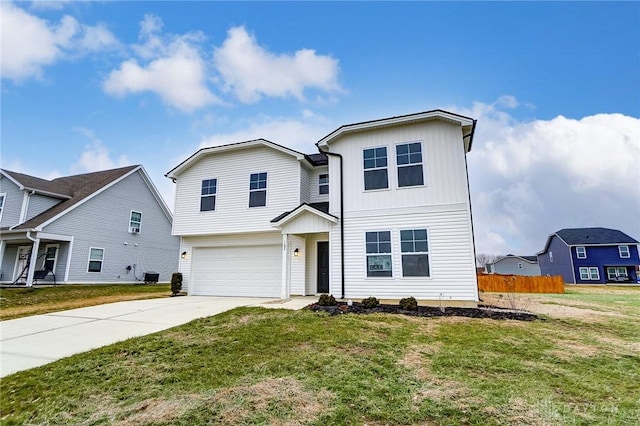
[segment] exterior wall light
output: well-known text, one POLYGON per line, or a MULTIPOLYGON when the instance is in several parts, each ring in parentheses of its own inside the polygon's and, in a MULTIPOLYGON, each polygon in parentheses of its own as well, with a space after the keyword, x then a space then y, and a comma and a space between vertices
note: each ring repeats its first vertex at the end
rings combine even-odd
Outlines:
POLYGON ((294 257, 298 257, 299 255, 299 250, 297 247, 293 252, 294 257))
POLYGON ((184 250, 181 254, 181 259, 184 259, 182 260, 186 259, 187 255, 187 252, 185 251, 184 250))

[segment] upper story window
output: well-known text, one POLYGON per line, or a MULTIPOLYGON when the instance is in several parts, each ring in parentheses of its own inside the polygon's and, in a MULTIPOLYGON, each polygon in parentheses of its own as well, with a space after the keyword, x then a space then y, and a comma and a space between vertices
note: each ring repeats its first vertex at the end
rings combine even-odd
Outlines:
POLYGON ((132 233, 136 233, 134 234, 140 233, 141 229, 141 223, 142 213, 140 212, 135 211, 131 211, 130 215, 129 232, 132 233))
POLYGON ((577 247, 576 248, 576 254, 578 259, 586 259, 587 257, 586 252, 586 248, 583 246, 579 246, 577 247))
POLYGON ((87 272, 101 272, 102 270, 104 255, 104 249, 100 248, 90 248, 90 251, 87 272))
POLYGON ((329 194, 329 175, 327 174, 320 174, 319 177, 319 187, 318 185, 319 194, 329 194))
POLYGON ((402 259, 402 272, 404 277, 410 277, 415 276, 426 277, 430 276, 428 241, 426 229, 417 229, 415 230, 401 230, 400 232, 402 259))
POLYGON ((7 194, 2 193, 1 195, 0 193, 0 221, 2 217, 3 208, 6 195, 7 194))
POLYGON ((200 211, 211 211, 215 210, 217 189, 217 179, 207 179, 202 181, 201 190, 201 194, 200 211))
POLYGON ((553 263, 553 252, 551 251, 549 251, 549 259, 550 263, 553 263))
POLYGON ((267 180, 267 175, 266 171, 261 173, 255 173, 250 175, 249 207, 253 207, 266 206, 267 180))
POLYGON ((423 165, 422 159, 421 144, 420 142, 413 142, 404 144, 396 145, 396 154, 398 181, 398 187, 416 186, 424 184, 423 165))
POLYGON ((518 262, 517 264, 517 268, 519 269, 523 269, 523 264, 522 262, 518 262))
POLYGON ((364 184, 365 190, 386 189, 389 187, 388 181, 387 156, 387 147, 379 147, 377 148, 364 149, 363 152, 364 184))
POLYGON ((366 252, 367 274, 368 277, 392 277, 392 271, 391 236, 391 231, 381 231, 379 232, 366 232, 366 252))
POLYGON ((630 258, 630 254, 629 247, 625 245, 622 245, 617 248, 619 248, 619 252, 620 258, 630 258))

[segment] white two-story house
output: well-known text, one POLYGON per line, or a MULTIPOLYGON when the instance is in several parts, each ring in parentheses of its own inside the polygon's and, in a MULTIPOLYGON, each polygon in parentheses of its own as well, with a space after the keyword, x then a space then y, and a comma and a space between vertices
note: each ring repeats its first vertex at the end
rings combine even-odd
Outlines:
POLYGON ((193 295, 282 297, 330 293, 339 298, 356 299, 373 296, 383 299, 395 299, 411 296, 421 300, 450 304, 474 304, 478 301, 473 234, 466 159, 473 140, 476 120, 441 110, 426 112, 342 126, 316 143, 319 152, 307 155, 263 139, 201 149, 166 174, 176 183, 173 234, 181 237, 179 270, 183 273, 185 288, 193 295))

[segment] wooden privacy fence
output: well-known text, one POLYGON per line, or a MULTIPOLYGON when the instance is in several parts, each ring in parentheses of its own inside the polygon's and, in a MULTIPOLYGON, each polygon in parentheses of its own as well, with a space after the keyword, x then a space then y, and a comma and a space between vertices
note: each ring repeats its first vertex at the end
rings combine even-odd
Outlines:
POLYGON ((489 274, 487 275, 478 275, 478 291, 491 292, 533 293, 553 293, 564 294, 564 282, 562 276, 525 276, 507 275, 489 274))

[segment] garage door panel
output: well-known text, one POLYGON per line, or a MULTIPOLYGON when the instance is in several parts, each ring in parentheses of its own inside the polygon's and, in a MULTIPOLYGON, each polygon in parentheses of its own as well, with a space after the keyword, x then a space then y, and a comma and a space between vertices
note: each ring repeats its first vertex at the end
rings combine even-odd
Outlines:
POLYGON ((270 245, 268 246, 197 248, 193 251, 190 293, 196 295, 237 296, 272 297, 280 297, 281 283, 281 245, 270 245))

